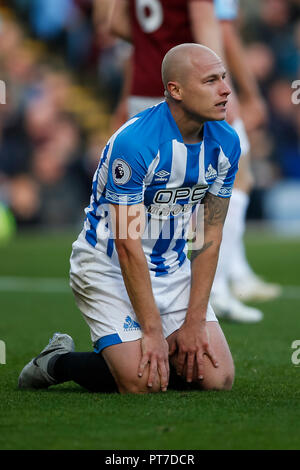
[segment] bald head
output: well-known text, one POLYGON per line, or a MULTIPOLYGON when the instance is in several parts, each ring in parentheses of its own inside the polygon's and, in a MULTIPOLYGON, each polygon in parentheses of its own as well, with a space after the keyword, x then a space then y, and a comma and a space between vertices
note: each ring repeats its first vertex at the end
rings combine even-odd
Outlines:
POLYGON ((169 108, 184 138, 190 139, 190 143, 198 142, 199 133, 204 123, 208 121, 220 121, 226 119, 226 108, 229 96, 231 92, 230 88, 226 82, 226 71, 223 63, 220 57, 212 50, 202 45, 186 43, 172 48, 165 56, 162 65, 162 77, 165 88, 165 97, 169 108), (195 129, 195 134, 192 140, 190 130, 195 129))
POLYGON ((221 62, 221 60, 217 54, 206 46, 192 43, 185 43, 177 46, 169 50, 165 56, 162 63, 162 79, 166 92, 168 89, 168 82, 179 82, 182 86, 188 77, 197 69, 204 67, 208 63, 212 61, 221 62))

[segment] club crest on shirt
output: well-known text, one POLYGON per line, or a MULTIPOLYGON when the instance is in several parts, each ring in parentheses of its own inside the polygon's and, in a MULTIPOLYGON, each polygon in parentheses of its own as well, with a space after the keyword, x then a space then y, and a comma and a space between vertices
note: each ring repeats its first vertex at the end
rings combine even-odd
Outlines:
POLYGON ((127 162, 122 159, 116 159, 113 163, 112 168, 112 172, 114 183, 118 185, 123 185, 127 183, 130 180, 132 172, 131 168, 127 162))

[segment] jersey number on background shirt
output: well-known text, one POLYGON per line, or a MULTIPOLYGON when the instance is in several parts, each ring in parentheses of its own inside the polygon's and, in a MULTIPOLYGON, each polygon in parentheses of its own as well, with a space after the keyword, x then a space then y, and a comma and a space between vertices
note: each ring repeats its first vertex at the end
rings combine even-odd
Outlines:
POLYGON ((158 29, 159 29, 163 22, 163 9, 160 0, 136 0, 136 12, 139 23, 141 27, 145 33, 152 33, 158 29))

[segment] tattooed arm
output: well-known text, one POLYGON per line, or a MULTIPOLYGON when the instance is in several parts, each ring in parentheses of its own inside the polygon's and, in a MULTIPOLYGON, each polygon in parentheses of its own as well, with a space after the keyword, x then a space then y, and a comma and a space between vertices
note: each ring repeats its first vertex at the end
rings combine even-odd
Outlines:
POLYGON ((205 320, 208 301, 217 265, 219 250, 222 238, 222 231, 227 212, 230 199, 217 197, 209 193, 207 193, 203 201, 204 207, 204 241, 202 247, 191 252, 192 274, 192 280, 190 300, 188 311, 189 318, 193 318, 196 314, 197 319, 205 320))
POLYGON ((222 238, 222 231, 228 208, 229 202, 229 198, 221 198, 207 193, 203 201, 204 207, 204 242, 202 247, 196 250, 192 251, 191 259, 192 265, 192 277, 190 299, 185 321, 181 328, 179 329, 174 342, 170 347, 170 354, 178 350, 177 365, 177 372, 182 375, 186 365, 186 378, 188 382, 192 381, 195 361, 197 365, 198 379, 203 378, 203 355, 206 354, 211 360, 214 366, 217 367, 217 360, 210 346, 206 328, 206 313, 211 289, 217 265, 219 250, 222 238))

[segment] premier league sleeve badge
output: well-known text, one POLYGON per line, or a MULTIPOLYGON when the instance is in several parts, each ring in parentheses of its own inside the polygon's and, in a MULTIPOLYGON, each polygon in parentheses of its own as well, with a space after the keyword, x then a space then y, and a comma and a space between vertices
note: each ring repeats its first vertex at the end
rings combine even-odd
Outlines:
POLYGON ((113 162, 112 167, 112 172, 113 180, 116 185, 123 185, 127 183, 130 179, 132 174, 132 171, 130 166, 125 160, 121 159, 117 159, 113 162))

